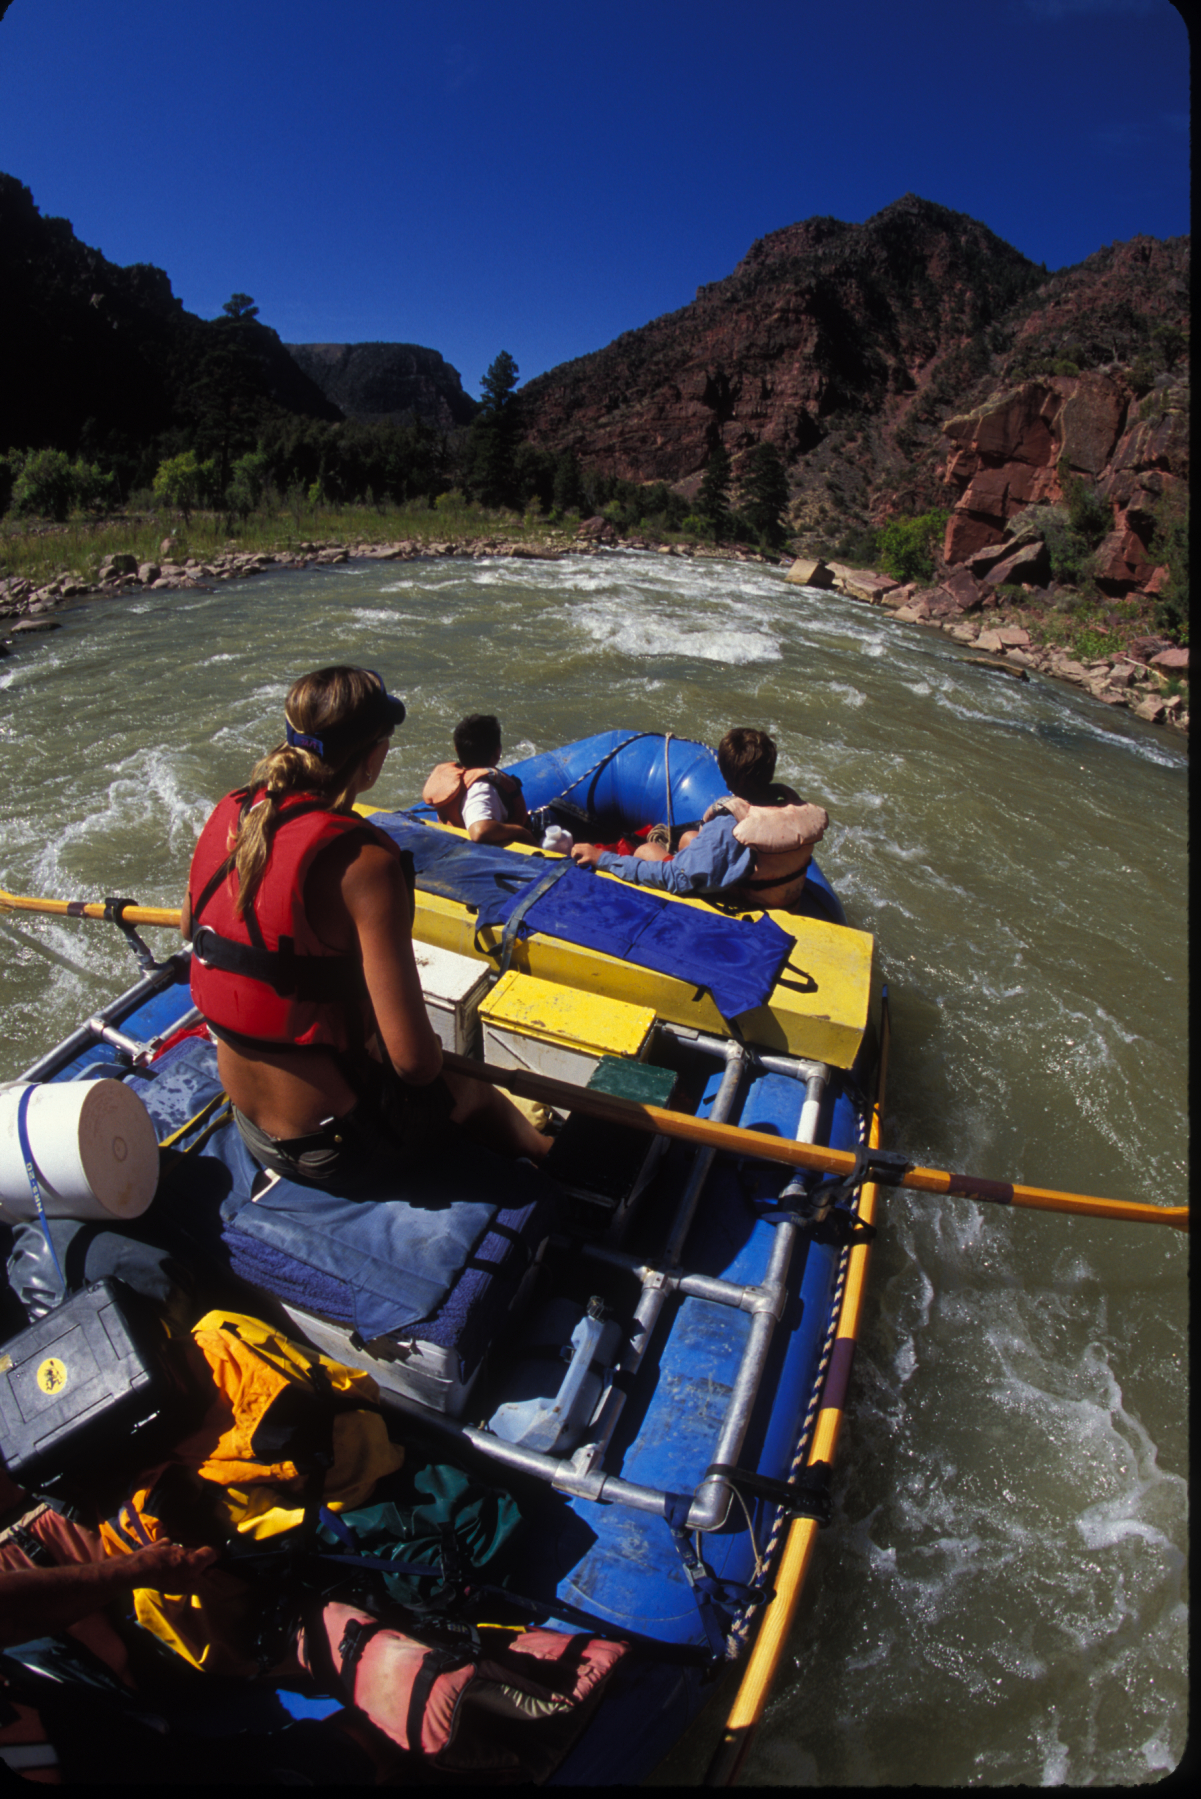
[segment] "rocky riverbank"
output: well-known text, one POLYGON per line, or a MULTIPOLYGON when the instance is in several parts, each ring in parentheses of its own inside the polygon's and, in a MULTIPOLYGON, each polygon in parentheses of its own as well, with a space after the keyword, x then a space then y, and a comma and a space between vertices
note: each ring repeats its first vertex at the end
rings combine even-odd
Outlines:
MULTIPOLYGON (((607 548, 654 550, 662 554, 760 562, 776 561, 746 547, 697 545, 653 541, 640 536, 621 538, 608 520, 597 518, 583 522, 574 533, 561 529, 518 539, 497 534, 454 534, 441 538, 404 538, 389 542, 316 539, 273 549, 250 552, 231 547, 207 559, 182 554, 178 541, 170 536, 161 541, 158 560, 140 562, 132 553, 111 554, 101 563, 94 583, 67 570, 38 585, 20 576, 0 580, 0 618, 11 637, 57 629, 56 613, 64 603, 137 591, 205 588, 220 582, 246 579, 269 570, 341 563, 354 559, 394 561, 450 557, 555 560, 571 554, 600 554, 607 548)), ((7 652, 0 638, 0 655, 7 652)))
POLYGON ((1077 657, 1068 646, 1054 640, 1054 617, 1030 602, 1025 607, 980 584, 964 569, 951 569, 941 584, 927 588, 900 583, 888 575, 831 562, 797 559, 786 578, 795 584, 838 591, 851 598, 881 607, 899 622, 940 630, 960 644, 975 647, 1021 679, 1031 670, 1079 687, 1106 705, 1128 708, 1140 719, 1189 733, 1188 689, 1189 651, 1158 635, 1131 636, 1121 649, 1101 657, 1077 657))
POLYGON ((1077 685, 1105 704, 1130 708, 1138 718, 1188 733, 1188 696, 1171 688, 1188 682, 1188 652, 1159 637, 1135 637, 1119 652, 1103 657, 1077 659, 1066 645, 1052 641, 1047 619, 984 589, 962 570, 952 570, 941 586, 925 589, 899 583, 886 575, 837 563, 768 557, 748 547, 667 542, 638 535, 622 537, 609 520, 597 517, 583 522, 574 533, 560 530, 518 540, 500 535, 350 542, 315 539, 268 551, 245 552, 232 548, 203 560, 190 555, 176 561, 177 539, 163 539, 158 560, 140 562, 131 554, 113 554, 101 566, 94 584, 66 572, 37 587, 19 576, 0 582, 0 614, 12 642, 0 642, 0 655, 15 649, 23 635, 58 629, 57 611, 66 603, 139 591, 193 590, 254 577, 269 570, 338 564, 352 559, 399 561, 452 557, 557 560, 570 553, 600 555, 611 549, 637 549, 672 556, 788 565, 790 582, 839 591, 847 597, 879 606, 898 621, 941 630, 955 641, 987 653, 999 669, 1023 679, 1029 669, 1077 685))

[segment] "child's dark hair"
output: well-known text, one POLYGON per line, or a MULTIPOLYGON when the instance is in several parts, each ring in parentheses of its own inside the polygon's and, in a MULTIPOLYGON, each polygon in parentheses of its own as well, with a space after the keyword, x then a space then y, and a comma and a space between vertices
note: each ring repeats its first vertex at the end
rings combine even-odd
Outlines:
POLYGON ((455 727, 453 738, 457 760, 467 768, 493 764, 501 751, 501 729, 499 720, 493 715, 472 714, 466 717, 455 727))
POLYGON ((717 750, 717 761, 723 778, 734 796, 752 800, 762 797, 771 787, 777 759, 777 749, 773 740, 765 731, 744 727, 734 727, 722 738, 717 750))

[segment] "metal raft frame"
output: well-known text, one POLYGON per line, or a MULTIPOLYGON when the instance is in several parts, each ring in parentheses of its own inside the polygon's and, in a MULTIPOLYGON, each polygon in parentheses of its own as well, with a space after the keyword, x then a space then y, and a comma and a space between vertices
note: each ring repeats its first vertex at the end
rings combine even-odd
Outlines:
MULTIPOLYGON (((385 1402, 420 1416, 425 1426, 466 1442, 494 1462, 545 1481, 567 1495, 666 1517, 669 1500, 667 1492, 605 1472, 604 1463, 632 1381, 646 1356, 668 1298, 676 1292, 750 1313, 751 1323, 709 1465, 737 1467, 777 1325, 784 1312, 789 1271, 802 1220, 785 1210, 778 1219, 763 1281, 749 1286, 682 1268, 681 1256, 718 1149, 708 1144, 697 1149, 659 1260, 648 1263, 601 1242, 574 1245, 584 1257, 634 1276, 641 1285, 631 1335, 586 1441, 566 1457, 509 1443, 481 1427, 462 1424, 393 1393, 385 1402)), ((164 1039, 161 1035, 142 1042, 119 1029, 119 1021, 137 1011, 146 1000, 187 978, 188 952, 179 952, 154 968, 18 1077, 23 1083, 46 1080, 96 1044, 105 1043, 127 1064, 145 1068, 164 1039)), ((740 1042, 661 1022, 659 1026, 680 1043, 723 1060, 726 1066, 709 1117, 715 1123, 729 1122, 744 1074, 751 1065, 805 1082, 806 1092, 795 1140, 814 1144, 829 1073, 828 1064, 750 1050, 740 1042)), ((725 1474, 706 1474, 693 1493, 684 1528, 708 1533, 724 1526, 735 1492, 725 1474)), ((201 1018, 194 1006, 171 1024, 171 1032, 201 1018)))
MULTIPOLYGON (((180 951, 150 969, 141 979, 88 1020, 16 1078, 20 1082, 37 1082, 49 1079, 78 1056, 101 1043, 108 1044, 127 1065, 144 1069, 165 1039, 161 1034, 144 1041, 130 1036, 118 1028, 118 1023, 135 1012, 152 996, 188 979, 189 953, 180 951)), ((200 1012, 193 1006, 171 1024, 171 1033, 200 1019, 200 1012)))
MULTIPOLYGON (((633 1378, 643 1361, 668 1297, 677 1292, 750 1313, 751 1324, 709 1465, 737 1466, 777 1325, 784 1311, 789 1271, 802 1220, 794 1214, 780 1213, 763 1282, 749 1286, 682 1269, 680 1258, 717 1150, 710 1144, 697 1149, 660 1258, 651 1264, 600 1243, 572 1244, 586 1258, 634 1275, 641 1285, 631 1337, 589 1432, 589 1439, 565 1457, 509 1443, 481 1427, 459 1423, 389 1393, 385 1401, 421 1417, 424 1424, 468 1444, 497 1464, 542 1480, 567 1495, 666 1517, 669 1500, 667 1492, 605 1472, 603 1465, 633 1378)), ((795 1140, 813 1144, 830 1071, 827 1064, 748 1050, 740 1041, 715 1038, 686 1027, 659 1025, 682 1043, 725 1060, 725 1068, 709 1119, 724 1124, 733 1112, 743 1074, 752 1065, 804 1081, 807 1088, 795 1140)), ((687 1531, 713 1532, 724 1525, 735 1493, 731 1481, 722 1474, 706 1474, 693 1493, 685 1523, 687 1531)))

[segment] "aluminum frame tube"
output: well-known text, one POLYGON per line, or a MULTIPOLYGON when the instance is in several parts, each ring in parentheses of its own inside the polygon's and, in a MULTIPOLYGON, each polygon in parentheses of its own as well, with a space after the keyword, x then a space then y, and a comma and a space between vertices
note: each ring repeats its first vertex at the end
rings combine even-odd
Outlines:
MULTIPOLYGON (((670 1291, 665 1278, 676 1270, 702 1191, 717 1152, 714 1146, 704 1146, 698 1151, 664 1248, 662 1267, 647 1271, 635 1310, 630 1342, 619 1365, 620 1384, 614 1382, 605 1398, 592 1437, 575 1452, 570 1465, 579 1473, 591 1473, 604 1458, 624 1406, 629 1382, 640 1366, 670 1291)), ((720 1045, 726 1065, 710 1114, 711 1120, 725 1122, 733 1108, 747 1057, 741 1045, 732 1039, 720 1045)))

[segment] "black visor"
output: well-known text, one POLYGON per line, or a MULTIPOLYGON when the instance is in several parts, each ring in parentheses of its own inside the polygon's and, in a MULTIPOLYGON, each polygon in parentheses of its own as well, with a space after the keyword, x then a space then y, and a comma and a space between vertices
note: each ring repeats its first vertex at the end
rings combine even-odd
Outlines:
POLYGON ((326 729, 323 736, 297 731, 285 715, 286 737, 289 745, 308 751, 335 767, 354 749, 390 733, 407 716, 404 701, 388 693, 384 681, 377 671, 369 671, 378 684, 378 690, 370 695, 362 713, 353 721, 326 729))

